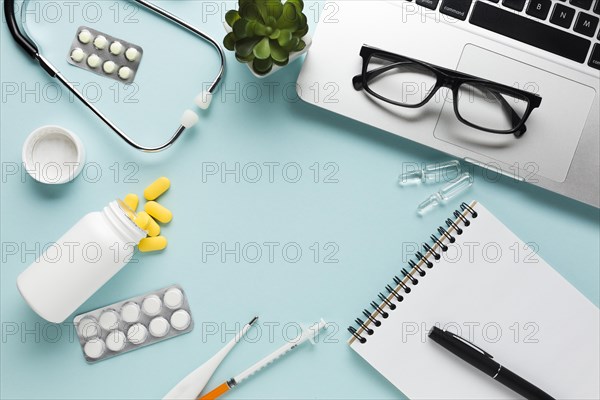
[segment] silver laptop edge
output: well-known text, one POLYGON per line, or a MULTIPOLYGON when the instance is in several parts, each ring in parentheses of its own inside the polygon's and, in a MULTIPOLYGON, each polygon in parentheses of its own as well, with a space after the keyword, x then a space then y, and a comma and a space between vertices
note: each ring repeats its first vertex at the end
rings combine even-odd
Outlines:
MULTIPOLYGON (((600 205, 600 71, 472 25, 465 21, 458 21, 407 1, 342 1, 323 8, 310 51, 307 56, 298 79, 298 94, 304 101, 333 112, 379 128, 478 165, 552 191, 596 207, 600 205), (508 84, 539 86, 543 104, 533 112, 528 123, 528 131, 522 138, 486 149, 486 143, 470 142, 472 128, 456 125, 450 119, 447 99, 443 98, 419 113, 372 100, 364 91, 356 91, 351 84, 352 77, 360 73, 362 62, 359 52, 363 43, 449 68, 455 69, 508 84), (320 88, 320 96, 315 96, 315 84, 320 88)), ((595 36, 590 41, 599 43, 595 36)))

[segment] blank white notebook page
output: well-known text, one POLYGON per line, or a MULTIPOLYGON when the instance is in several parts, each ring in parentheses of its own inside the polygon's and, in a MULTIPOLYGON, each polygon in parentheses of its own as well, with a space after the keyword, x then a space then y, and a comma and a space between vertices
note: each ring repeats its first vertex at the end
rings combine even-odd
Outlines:
POLYGON ((388 317, 377 316, 381 326, 368 325, 374 330, 372 335, 359 331, 367 342, 352 341, 351 347, 407 396, 412 399, 499 399, 520 398, 517 394, 466 363, 428 338, 427 334, 433 325, 456 333, 490 353, 496 361, 558 399, 600 399, 600 321, 598 308, 570 284, 534 252, 534 246, 527 246, 480 204, 473 202, 473 208, 478 214, 475 219, 465 212, 471 221, 469 226, 459 223, 464 232, 460 235, 453 233, 456 240, 447 250, 431 269, 420 267, 427 272, 425 277, 416 276, 418 282, 409 293, 403 293, 403 302, 394 301, 395 311, 385 307, 388 317))

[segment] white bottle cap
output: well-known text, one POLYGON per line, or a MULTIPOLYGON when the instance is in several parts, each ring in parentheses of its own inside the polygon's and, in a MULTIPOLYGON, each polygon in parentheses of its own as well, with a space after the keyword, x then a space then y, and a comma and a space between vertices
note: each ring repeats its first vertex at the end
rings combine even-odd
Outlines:
POLYGON ((22 155, 22 160, 27 172, 36 180, 42 183, 49 184, 60 184, 68 182, 72 180, 80 173, 83 168, 85 160, 85 151, 82 143, 76 135, 68 130, 59 126, 42 126, 31 133, 27 138, 23 146, 22 155))

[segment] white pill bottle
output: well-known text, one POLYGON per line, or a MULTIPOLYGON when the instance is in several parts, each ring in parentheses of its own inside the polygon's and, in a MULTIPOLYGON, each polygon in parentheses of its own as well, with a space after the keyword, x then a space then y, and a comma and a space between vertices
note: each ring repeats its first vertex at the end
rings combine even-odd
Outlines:
POLYGON ((129 262, 135 250, 135 246, 148 234, 136 225, 134 212, 119 199, 110 203, 101 211, 89 213, 79 220, 74 226, 55 242, 45 248, 44 252, 24 271, 18 276, 17 286, 21 294, 30 307, 43 318, 54 323, 61 323, 129 262))

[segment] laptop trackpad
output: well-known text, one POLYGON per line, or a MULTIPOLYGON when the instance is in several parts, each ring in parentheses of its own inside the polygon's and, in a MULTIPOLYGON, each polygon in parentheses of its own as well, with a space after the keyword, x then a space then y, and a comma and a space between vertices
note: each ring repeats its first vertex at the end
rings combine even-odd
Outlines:
POLYGON ((457 68, 460 71, 539 94, 542 98, 541 106, 533 111, 526 123, 527 131, 522 137, 516 138, 512 134, 506 135, 489 133, 466 126, 456 119, 451 100, 445 102, 437 125, 434 132, 435 137, 476 153, 505 163, 511 166, 531 171, 535 168, 538 174, 554 181, 563 182, 566 177, 591 106, 595 96, 595 89, 546 71, 487 50, 469 44, 465 47, 457 68))

